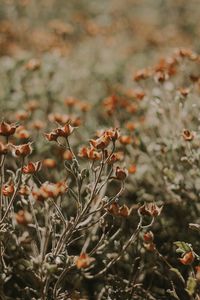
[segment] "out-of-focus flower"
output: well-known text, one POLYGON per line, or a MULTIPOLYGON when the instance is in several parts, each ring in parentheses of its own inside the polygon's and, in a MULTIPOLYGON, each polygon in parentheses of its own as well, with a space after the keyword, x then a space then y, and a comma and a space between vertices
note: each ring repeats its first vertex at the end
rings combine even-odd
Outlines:
POLYGON ((31 127, 37 130, 39 130, 45 127, 45 126, 44 122, 43 122, 39 120, 34 120, 36 121, 32 122, 31 127))
POLYGON ((73 156, 70 150, 65 150, 67 151, 64 151, 63 155, 63 159, 68 160, 72 160, 73 158, 73 156))
POLYGON ((128 171, 131 175, 132 174, 136 173, 137 169, 136 165, 134 164, 133 164, 129 166, 128 171))
POLYGON ((151 72, 152 73, 150 69, 140 69, 142 70, 138 70, 135 74, 133 78, 135 81, 138 81, 146 79, 151 76, 151 72))
POLYGON ((4 184, 2 190, 3 195, 8 197, 12 196, 15 190, 14 184, 12 183, 7 183, 9 184, 4 184))
POLYGON ((30 137, 30 133, 28 131, 25 127, 21 125, 22 126, 20 126, 16 129, 15 136, 20 139, 28 139, 30 137))
POLYGON ((79 101, 77 98, 73 97, 69 97, 64 100, 64 104, 69 107, 74 107, 79 101))
POLYGON ((184 87, 180 88, 179 87, 178 91, 183 97, 187 97, 190 92, 190 89, 188 88, 182 88, 184 87))
POLYGON ((40 106, 38 101, 33 99, 31 100, 29 100, 26 104, 27 111, 28 110, 32 112, 36 110, 40 106))
POLYGON ((87 253, 83 253, 78 257, 77 257, 75 261, 76 265, 77 268, 80 269, 89 267, 92 262, 94 262, 95 259, 89 256, 88 255, 87 253))
POLYGON ((185 141, 192 141, 194 138, 194 132, 191 131, 187 129, 184 129, 182 135, 185 141))
POLYGON ((43 162, 43 166, 44 166, 51 169, 51 168, 55 168, 56 166, 56 161, 54 159, 48 158, 46 159, 44 159, 43 162))
POLYGON ((29 115, 29 113, 28 112, 23 110, 20 110, 16 112, 15 116, 18 121, 24 121, 28 119, 29 115))
POLYGON ((17 125, 15 124, 10 124, 6 122, 2 121, 0 124, 0 135, 4 136, 9 137, 9 136, 14 134, 17 128, 17 125))
POLYGON ((32 58, 32 60, 31 58, 25 66, 25 68, 29 71, 35 71, 39 69, 40 69, 41 65, 41 61, 38 59, 32 58))
POLYGON ((23 210, 20 210, 15 214, 16 222, 21 225, 26 225, 30 223, 32 219, 32 218, 31 214, 27 211, 23 210))
POLYGON ((117 166, 115 171, 115 175, 118 180, 123 181, 127 178, 128 174, 128 170, 125 168, 121 168, 118 166, 117 166))
POLYGON ((65 193, 67 191, 68 187, 66 183, 67 182, 60 182, 54 183, 46 182, 42 184, 41 187, 33 190, 32 193, 34 197, 37 201, 43 201, 49 198, 56 198, 61 195, 65 193))
POLYGON ((122 145, 128 145, 132 143, 133 141, 132 137, 127 135, 123 135, 121 136, 120 136, 119 140, 122 145))

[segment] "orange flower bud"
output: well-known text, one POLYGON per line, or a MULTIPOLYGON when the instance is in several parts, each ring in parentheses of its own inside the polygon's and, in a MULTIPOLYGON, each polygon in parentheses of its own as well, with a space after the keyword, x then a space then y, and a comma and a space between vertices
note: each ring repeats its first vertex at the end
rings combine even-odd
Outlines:
POLYGON ((72 154, 70 150, 66 150, 63 154, 63 158, 66 160, 72 160, 73 158, 72 154))
POLYGON ((85 253, 81 253, 79 257, 77 257, 75 262, 78 269, 85 268, 89 267, 89 266, 95 259, 91 257, 87 256, 89 255, 85 253))
POLYGON ((44 159, 43 162, 43 166, 44 166, 51 169, 51 168, 55 168, 56 166, 56 161, 54 159, 48 158, 46 159, 44 159))
POLYGON ((136 165, 132 164, 128 169, 128 171, 131 175, 132 174, 136 173, 137 168, 136 165))
POLYGON ((0 135, 7 136, 7 137, 14 134, 16 130, 17 127, 16 124, 10 124, 3 121, 0 124, 0 135))
POLYGON ((134 141, 133 140, 131 136, 124 135, 120 137, 119 140, 121 144, 126 145, 130 144, 134 141))
POLYGON ((180 258, 179 260, 182 264, 187 265, 188 265, 192 264, 195 258, 195 256, 193 252, 191 251, 189 252, 188 252, 185 254, 184 254, 183 258, 180 258))

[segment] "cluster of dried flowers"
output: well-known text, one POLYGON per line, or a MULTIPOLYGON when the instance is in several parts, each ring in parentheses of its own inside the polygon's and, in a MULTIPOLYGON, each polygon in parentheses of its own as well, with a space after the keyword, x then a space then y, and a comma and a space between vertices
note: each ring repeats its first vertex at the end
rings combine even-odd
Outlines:
MULTIPOLYGON (((133 80, 138 84, 131 90, 120 85, 116 86, 113 94, 102 101, 103 111, 98 111, 86 102, 73 97, 66 98, 63 102, 63 112, 52 110, 56 105, 45 110, 38 100, 28 100, 21 111, 17 110, 11 120, 0 122, 0 165, 1 173, 0 198, 1 266, 2 298, 7 294, 6 284, 17 284, 16 295, 22 293, 21 286, 26 287, 23 297, 32 297, 44 299, 58 299, 77 292, 87 299, 91 294, 96 297, 102 294, 102 299, 114 291, 114 287, 119 278, 113 274, 115 268, 120 271, 122 289, 121 293, 127 297, 137 296, 148 297, 157 293, 153 287, 150 293, 146 289, 153 264, 166 271, 163 277, 165 289, 170 297, 184 295, 185 299, 198 299, 199 287, 199 265, 198 244, 195 240, 195 234, 199 232, 197 213, 199 208, 195 197, 198 187, 193 190, 185 184, 190 176, 196 177, 195 165, 198 164, 198 139, 196 114, 192 113, 193 119, 184 119, 190 108, 190 103, 199 93, 199 76, 193 73, 199 62, 199 55, 187 49, 179 49, 171 57, 163 58, 154 67, 137 71, 133 80), (181 232, 176 231, 178 227, 176 214, 181 216, 182 226, 186 229, 189 223, 194 232, 190 239, 181 238, 181 232), (104 127, 95 133, 88 120, 92 110, 100 120, 104 118, 104 127), (92 291, 83 285, 84 280, 96 280, 96 291, 92 291), (184 74, 183 83, 178 77, 183 67, 188 64, 189 75, 184 74), (130 272, 131 280, 123 273, 123 265, 130 272), (186 268, 183 277, 179 271, 181 265, 186 268), (180 256, 175 255, 174 244, 180 256), (191 212, 185 218, 185 210, 191 212), (169 101, 174 101, 173 106, 169 106, 169 101), (163 245, 162 233, 166 240, 163 245), (23 284, 24 273, 27 278, 23 284), (75 283, 81 281, 81 287, 75 283), (173 154, 169 148, 174 147, 173 154), (39 118, 42 114, 44 121, 39 118), (101 288, 105 283, 106 289, 101 288), (88 135, 91 131, 94 136, 88 135), (193 214, 193 219, 188 218, 193 214)), ((31 62, 28 72, 35 72, 35 63, 31 62)), ((155 270, 154 277, 158 276, 155 270)))

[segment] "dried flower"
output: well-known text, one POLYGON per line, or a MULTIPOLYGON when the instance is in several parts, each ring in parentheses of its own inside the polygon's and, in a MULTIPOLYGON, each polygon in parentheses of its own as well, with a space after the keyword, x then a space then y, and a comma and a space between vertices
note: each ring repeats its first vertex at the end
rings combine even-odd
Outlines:
POLYGON ((9 136, 14 134, 16 130, 17 126, 16 124, 10 124, 3 121, 0 124, 0 135, 9 137, 9 136))
POLYGON ((139 208, 139 212, 141 215, 145 215, 155 217, 159 216, 162 210, 162 207, 158 207, 156 204, 152 203, 147 203, 145 204, 139 208))
POLYGON ((125 168, 121 168, 118 166, 117 166, 115 171, 115 175, 118 180, 124 181, 128 175, 128 170, 125 168))
POLYGON ((189 265, 192 264, 195 258, 195 256, 193 252, 194 251, 190 251, 190 252, 185 253, 183 257, 179 259, 180 262, 185 265, 189 265))
POLYGON ((65 150, 67 151, 64 151, 63 155, 63 159, 68 160, 72 160, 73 158, 73 156, 70 150, 65 150))
POLYGON ((58 135, 55 131, 51 131, 53 132, 47 133, 44 134, 47 140, 50 141, 57 141, 58 137, 58 135))
POLYGON ((65 137, 66 138, 71 135, 74 130, 74 127, 73 127, 68 123, 66 124, 62 127, 55 129, 55 134, 56 132, 57 136, 61 137, 65 137))
POLYGON ((49 198, 56 198, 66 192, 68 187, 66 183, 67 182, 60 182, 54 183, 44 182, 39 189, 34 189, 32 193, 34 197, 37 201, 43 201, 49 198))
POLYGON ((28 142, 30 143, 24 144, 17 146, 11 144, 11 146, 14 150, 14 155, 23 157, 27 156, 31 154, 33 149, 32 150, 31 144, 33 143, 28 142))
POLYGON ((30 137, 30 133, 27 131, 25 127, 21 125, 22 126, 20 126, 16 129, 15 136, 20 139, 28 139, 30 137))
POLYGON ((23 173, 27 174, 31 174, 35 173, 41 169, 42 163, 43 162, 39 161, 34 163, 33 162, 29 162, 28 165, 24 166, 22 170, 23 172, 23 173))
POLYGON ((91 139, 90 142, 91 144, 94 148, 103 150, 104 149, 108 146, 110 142, 110 138, 106 137, 108 136, 103 135, 102 136, 96 139, 97 140, 91 139))

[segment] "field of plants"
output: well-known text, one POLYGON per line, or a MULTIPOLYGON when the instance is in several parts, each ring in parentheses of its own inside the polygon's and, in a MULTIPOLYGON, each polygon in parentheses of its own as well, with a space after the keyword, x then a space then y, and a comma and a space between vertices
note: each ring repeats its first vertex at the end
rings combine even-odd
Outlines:
POLYGON ((200 2, 196 0, 48 0, 0 0, 0 300, 200 300, 200 48, 200 2))

